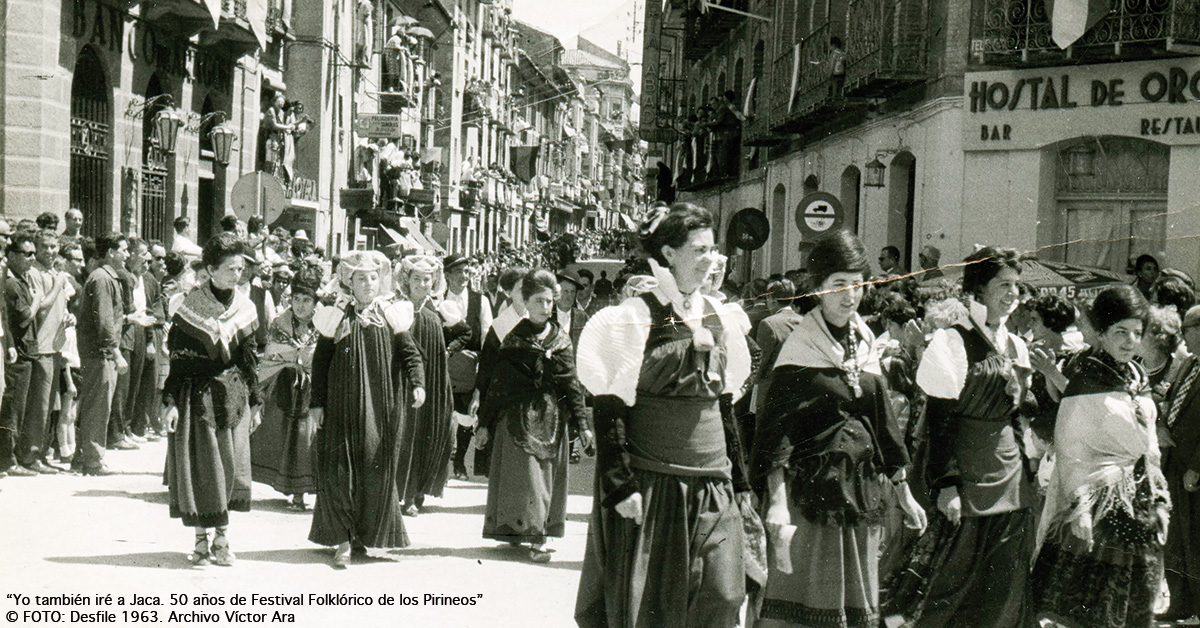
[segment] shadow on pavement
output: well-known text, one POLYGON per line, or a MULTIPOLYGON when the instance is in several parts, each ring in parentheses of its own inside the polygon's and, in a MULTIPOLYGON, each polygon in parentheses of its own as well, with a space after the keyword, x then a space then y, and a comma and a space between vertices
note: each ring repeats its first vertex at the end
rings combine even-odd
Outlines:
POLYGON ((152 552, 92 556, 47 557, 45 561, 60 564, 108 566, 146 568, 174 569, 190 569, 195 568, 188 559, 188 551, 177 552, 152 552))
POLYGON ((169 496, 166 490, 150 492, 138 493, 123 490, 103 489, 91 489, 74 492, 74 496, 79 497, 118 497, 139 499, 148 503, 166 505, 169 501, 169 496))
MULTIPOLYGON (((528 558, 528 548, 515 548, 504 545, 483 547, 454 548, 438 547, 412 548, 394 550, 389 550, 389 554, 402 557, 448 557, 480 561, 491 561, 521 563, 535 565, 528 558)), ((551 562, 535 566, 550 568, 573 570, 578 571, 582 569, 582 561, 555 561, 552 558, 551 562)))
POLYGON ((313 548, 246 551, 235 551, 239 560, 299 565, 304 564, 325 564, 330 563, 332 556, 332 551, 328 548, 314 546, 313 548))
POLYGON ((451 506, 425 505, 421 511, 421 515, 430 514, 446 514, 469 515, 483 515, 486 511, 486 505, 480 504, 479 505, 461 506, 451 506))

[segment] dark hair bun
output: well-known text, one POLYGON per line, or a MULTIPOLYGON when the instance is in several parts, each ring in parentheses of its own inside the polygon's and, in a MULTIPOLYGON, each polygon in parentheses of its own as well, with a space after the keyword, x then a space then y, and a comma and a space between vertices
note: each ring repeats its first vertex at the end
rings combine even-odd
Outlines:
POLYGON ((1124 320, 1133 318, 1145 321, 1149 311, 1149 304, 1137 289, 1130 285, 1118 285, 1106 289, 1099 294, 1092 303, 1089 312, 1090 318, 1093 326, 1098 333, 1103 333, 1116 324, 1124 320))

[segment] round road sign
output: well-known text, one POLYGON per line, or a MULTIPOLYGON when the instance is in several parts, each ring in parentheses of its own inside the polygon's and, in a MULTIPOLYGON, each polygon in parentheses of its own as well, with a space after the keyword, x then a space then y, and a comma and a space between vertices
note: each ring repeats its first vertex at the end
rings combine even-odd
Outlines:
POLYGON ((747 251, 759 250, 768 240, 770 233, 770 226, 768 218, 764 212, 755 208, 746 208, 736 213, 732 218, 727 229, 727 240, 737 248, 747 251))
POLYGON ((841 227, 844 220, 844 213, 842 204, 836 196, 823 192, 815 192, 802 198, 797 207, 796 214, 796 223, 801 232, 809 238, 815 238, 841 227))

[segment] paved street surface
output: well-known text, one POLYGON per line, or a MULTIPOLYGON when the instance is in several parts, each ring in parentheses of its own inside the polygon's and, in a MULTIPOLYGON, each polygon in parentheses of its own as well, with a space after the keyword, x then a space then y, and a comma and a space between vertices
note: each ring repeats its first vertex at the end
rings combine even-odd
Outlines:
POLYGON ((75 625, 70 611, 116 613, 109 625, 127 625, 145 617, 125 616, 122 611, 157 610, 157 623, 169 625, 170 612, 218 614, 189 624, 271 623, 275 611, 294 614, 295 626, 484 626, 495 627, 570 626, 590 510, 591 460, 574 466, 566 536, 554 545, 554 559, 547 565, 531 565, 525 552, 481 538, 487 484, 452 480, 443 499, 429 499, 426 514, 406 519, 412 547, 391 551, 375 550, 343 572, 330 567, 332 552, 306 541, 311 515, 286 510, 286 497, 256 483, 252 513, 233 513, 229 537, 239 560, 234 567, 192 567, 187 558, 194 540, 192 530, 168 518, 166 490, 161 481, 166 442, 148 443, 135 452, 109 452, 108 465, 124 474, 102 478, 69 475, 0 479, 0 552, 4 565, 0 579, 0 609, 10 625, 33 625, 36 616, 12 616, 10 611, 62 610, 60 624, 75 625), (234 595, 304 596, 304 606, 229 605, 234 595), (373 606, 321 606, 310 604, 309 594, 345 594, 372 597, 373 606), (91 606, 39 606, 34 596, 57 596, 83 594, 92 599, 91 606), (476 599, 473 606, 436 606, 425 594, 476 599), (224 606, 198 606, 192 603, 202 593, 223 599, 224 606), (134 595, 160 597, 163 606, 133 605, 134 595), (226 618, 230 611, 266 614, 239 622, 226 618), (112 606, 97 606, 95 596, 113 594, 112 606), (171 606, 171 594, 188 596, 187 606, 171 606), (380 607, 377 600, 383 594, 397 598, 393 606, 380 607), (11 598, 10 594, 30 595, 28 607, 11 598), (400 595, 416 599, 401 607, 400 595), (118 596, 126 596, 126 606, 117 606, 118 596))

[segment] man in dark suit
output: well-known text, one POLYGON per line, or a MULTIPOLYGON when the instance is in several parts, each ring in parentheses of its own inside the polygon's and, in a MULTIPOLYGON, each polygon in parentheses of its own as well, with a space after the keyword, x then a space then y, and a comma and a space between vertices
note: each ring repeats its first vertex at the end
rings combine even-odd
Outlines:
POLYGON ((158 375, 156 365, 156 354, 161 344, 162 325, 165 320, 165 309, 162 302, 160 285, 149 269, 151 255, 149 243, 138 240, 131 248, 131 254, 127 263, 123 297, 132 305, 124 331, 122 346, 129 366, 127 373, 119 378, 118 401, 127 439, 136 442, 158 439, 157 435, 147 431, 161 404, 161 398, 155 399, 158 375))
POLYGON ((1163 470, 1167 480, 1172 504, 1166 551, 1166 578, 1170 591, 1170 609, 1158 619, 1166 621, 1186 619, 1200 613, 1200 495, 1195 491, 1200 490, 1200 376, 1200 306, 1194 306, 1186 312, 1183 323, 1184 338, 1191 355, 1180 365, 1163 406, 1165 415, 1159 417, 1159 444, 1163 451, 1163 470))
POLYGON ((128 365, 120 349, 124 311, 122 288, 117 271, 123 267, 128 256, 128 240, 123 234, 114 233, 96 239, 95 254, 99 266, 88 275, 79 306, 77 329, 78 347, 81 359, 81 384, 78 401, 80 430, 77 454, 71 467, 88 475, 109 475, 113 473, 104 466, 105 444, 118 375, 127 370, 128 365))
MULTIPOLYGON (((449 358, 453 404, 456 417, 466 417, 475 415, 479 404, 475 391, 478 359, 484 340, 493 320, 493 309, 487 296, 469 289, 468 282, 470 260, 458 254, 450 254, 443 259, 443 270, 447 288, 444 302, 454 304, 463 317, 459 323, 447 330, 447 350, 449 358)), ((457 479, 464 480, 468 479, 465 460, 475 428, 460 421, 457 427, 456 446, 453 462, 454 475, 457 479)), ((477 474, 481 471, 477 463, 477 474)))
POLYGON ((555 312, 555 319, 562 330, 568 332, 572 340, 573 348, 577 348, 579 339, 583 329, 590 317, 589 313, 579 305, 577 299, 579 292, 583 289, 585 280, 576 271, 565 271, 558 274, 559 288, 559 295, 555 312))
MULTIPOLYGON (((554 319, 562 330, 568 332, 572 342, 573 349, 577 349, 580 336, 590 317, 590 313, 578 304, 578 294, 586 287, 590 289, 591 285, 590 281, 573 271, 565 271, 558 274, 559 291, 557 303, 555 308, 554 319)), ((575 430, 571 429, 570 463, 579 463, 579 454, 576 450, 576 437, 575 430)), ((592 304, 597 305, 597 300, 592 298, 592 304)))

